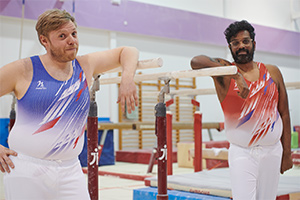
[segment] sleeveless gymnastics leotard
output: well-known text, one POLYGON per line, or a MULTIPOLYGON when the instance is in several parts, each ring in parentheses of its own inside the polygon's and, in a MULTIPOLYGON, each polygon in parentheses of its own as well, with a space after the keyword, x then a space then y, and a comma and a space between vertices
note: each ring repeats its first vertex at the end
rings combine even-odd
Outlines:
POLYGON ((80 65, 77 60, 72 60, 73 72, 72 77, 66 81, 59 81, 50 76, 43 65, 38 55, 31 57, 33 67, 33 75, 31 83, 26 93, 17 103, 16 120, 13 128, 10 133, 8 142, 11 149, 19 153, 33 157, 51 160, 67 160, 77 158, 82 149, 84 140, 83 136, 89 108, 89 92, 85 75, 80 65))
POLYGON ((225 98, 221 103, 225 119, 225 132, 229 142, 244 147, 249 147, 259 145, 272 145, 279 141, 283 130, 282 120, 277 108, 278 104, 278 90, 267 69, 263 63, 257 63, 260 75, 258 80, 253 82, 246 80, 246 82, 250 90, 250 92, 247 98, 243 99, 237 95, 238 88, 234 79, 231 79, 231 81, 228 92, 225 98))

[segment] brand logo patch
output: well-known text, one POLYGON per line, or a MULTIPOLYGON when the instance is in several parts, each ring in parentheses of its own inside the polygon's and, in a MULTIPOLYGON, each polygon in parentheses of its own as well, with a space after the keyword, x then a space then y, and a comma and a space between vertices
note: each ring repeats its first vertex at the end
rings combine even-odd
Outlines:
POLYGON ((44 85, 43 81, 39 80, 37 83, 37 85, 36 89, 47 89, 44 85))

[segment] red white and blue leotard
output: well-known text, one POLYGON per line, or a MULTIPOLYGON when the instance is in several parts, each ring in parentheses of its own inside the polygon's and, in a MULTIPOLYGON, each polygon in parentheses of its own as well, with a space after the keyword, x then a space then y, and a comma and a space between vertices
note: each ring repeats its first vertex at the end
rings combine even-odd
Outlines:
POLYGON ((31 57, 33 68, 33 76, 32 81, 25 95, 17 102, 17 112, 16 121, 14 126, 10 133, 8 141, 10 148, 22 154, 42 159, 55 160, 67 160, 77 158, 81 151, 83 146, 84 139, 83 135, 88 114, 89 108, 89 92, 85 75, 80 65, 77 60, 72 60, 73 70, 73 75, 68 81, 59 81, 50 76, 45 69, 38 56, 31 57))
POLYGON ((243 99, 237 95, 238 89, 235 81, 232 78, 227 95, 221 104, 225 118, 225 130, 227 138, 229 142, 243 147, 250 147, 258 145, 272 145, 278 142, 282 134, 283 125, 282 124, 282 120, 277 108, 278 102, 278 90, 267 69, 263 63, 257 63, 259 69, 260 75, 258 80, 254 82, 246 81, 250 90, 250 92, 247 98, 243 99))

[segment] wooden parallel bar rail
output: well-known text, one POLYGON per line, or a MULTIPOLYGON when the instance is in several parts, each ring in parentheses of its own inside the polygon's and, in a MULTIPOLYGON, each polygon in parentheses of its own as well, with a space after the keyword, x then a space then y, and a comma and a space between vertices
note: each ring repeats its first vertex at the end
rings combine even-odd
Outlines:
MULTIPOLYGON (((183 96, 192 96, 203 95, 207 95, 216 94, 216 92, 214 88, 208 88, 204 89, 193 89, 177 90, 169 91, 171 92, 165 95, 183 96)), ((300 82, 286 82, 285 85, 287 90, 291 90, 300 89, 300 82)), ((159 92, 145 92, 144 91, 143 96, 151 96, 158 95, 159 92)))
MULTIPOLYGON (((127 122, 123 122, 119 123, 98 123, 98 129, 100 130, 104 130, 109 129, 107 130, 114 129, 123 129, 142 130, 155 130, 155 124, 152 122, 133 122, 135 123, 127 122)), ((181 122, 173 122, 172 127, 173 130, 189 129, 193 129, 194 128, 194 124, 193 123, 181 122)), ((214 122, 211 122, 207 123, 203 123, 202 129, 213 129, 222 130, 225 128, 224 127, 223 123, 214 122)))
MULTIPOLYGON (((212 76, 229 75, 236 74, 237 70, 236 66, 219 66, 221 67, 207 68, 195 70, 174 71, 170 72, 163 72, 151 74, 147 74, 135 75, 134 80, 135 82, 153 80, 157 80, 161 78, 175 79, 182 78, 190 78, 202 76, 212 76)), ((111 78, 104 78, 100 79, 100 83, 101 85, 106 84, 111 84, 120 83, 121 81, 121 77, 115 77, 111 78)))
POLYGON ((300 82, 286 82, 285 85, 288 90, 299 89, 300 89, 300 82))

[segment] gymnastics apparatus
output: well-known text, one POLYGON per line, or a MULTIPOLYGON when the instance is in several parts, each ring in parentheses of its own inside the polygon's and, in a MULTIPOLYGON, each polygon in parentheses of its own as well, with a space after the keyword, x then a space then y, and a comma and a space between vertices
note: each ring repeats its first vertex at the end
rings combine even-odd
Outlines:
MULTIPOLYGON (((226 172, 220 172, 220 170, 214 170, 207 172, 198 172, 202 170, 202 158, 215 158, 223 160, 227 160, 228 153, 226 149, 221 151, 217 154, 212 150, 202 150, 202 128, 208 127, 215 128, 224 128, 222 124, 216 123, 202 124, 202 114, 197 110, 194 115, 194 123, 172 123, 172 117, 169 121, 166 106, 167 105, 173 102, 165 102, 165 95, 198 95, 202 92, 205 94, 213 94, 216 92, 212 89, 195 89, 170 92, 170 88, 169 86, 170 80, 178 78, 187 78, 203 76, 215 76, 235 74, 238 69, 234 66, 219 66, 221 67, 197 70, 189 70, 137 75, 133 78, 137 82, 151 80, 160 80, 164 82, 164 86, 160 92, 156 93, 158 96, 158 102, 155 107, 155 123, 140 122, 130 123, 103 123, 97 128, 102 130, 109 129, 155 130, 155 134, 157 137, 157 150, 158 169, 157 178, 147 178, 145 181, 145 185, 157 187, 157 200, 164 200, 168 199, 168 188, 188 191, 196 193, 200 193, 220 196, 221 197, 231 197, 230 185, 229 181, 229 177, 225 176, 226 172), (190 129, 193 127, 195 136, 194 163, 194 169, 197 173, 190 175, 186 182, 176 175, 168 177, 168 183, 167 180, 167 175, 172 175, 172 172, 167 172, 167 166, 170 167, 172 163, 167 155, 170 155, 172 141, 167 142, 167 138, 173 138, 166 134, 172 134, 172 129, 182 129, 186 128, 190 129), (193 186, 194 182, 190 180, 198 180, 196 181, 203 180, 203 184, 209 184, 206 186, 193 186), (214 178, 219 177, 223 177, 226 183, 222 182, 222 180, 214 180, 211 186, 208 177, 214 178), (199 179, 195 177, 199 175, 199 179)), ((288 178, 283 184, 284 189, 280 189, 281 184, 279 184, 279 196, 285 197, 291 193, 300 193, 300 189, 291 186, 295 181, 288 178), (285 188, 289 186, 289 190, 285 188)), ((113 84, 120 83, 121 77, 115 77, 113 78, 108 78, 100 79, 100 84, 113 84)), ((299 81, 294 83, 286 83, 287 89, 299 89, 300 87, 299 81)), ((199 102, 192 100, 192 104, 199 107, 199 102)))
MULTIPOLYGON (((189 78, 203 76, 210 76, 229 75, 237 73, 237 69, 236 66, 224 66, 215 68, 196 70, 187 70, 181 71, 165 72, 153 74, 149 74, 137 75, 134 77, 134 81, 139 82, 139 81, 154 80, 158 79, 164 81, 165 85, 161 90, 158 95, 158 102, 155 107, 155 134, 157 137, 158 167, 158 190, 157 199, 160 200, 168 199, 167 188, 167 151, 166 118, 166 112, 165 95, 170 92, 169 83, 172 79, 181 78, 189 78)), ((121 79, 119 76, 114 78, 110 78, 100 79, 100 84, 113 84, 120 83, 121 79)), ((89 146, 90 149, 96 149, 93 147, 89 146)), ((88 141, 91 140, 88 135, 88 141)), ((93 140, 98 141, 94 137, 93 140)), ((98 144, 96 144, 96 148, 98 148, 98 144)), ((90 155, 89 150, 87 155, 90 155)), ((91 180, 92 184, 95 182, 91 180)), ((89 164, 90 162, 89 158, 88 160, 89 164)), ((88 171, 90 170, 88 167, 88 171)))

